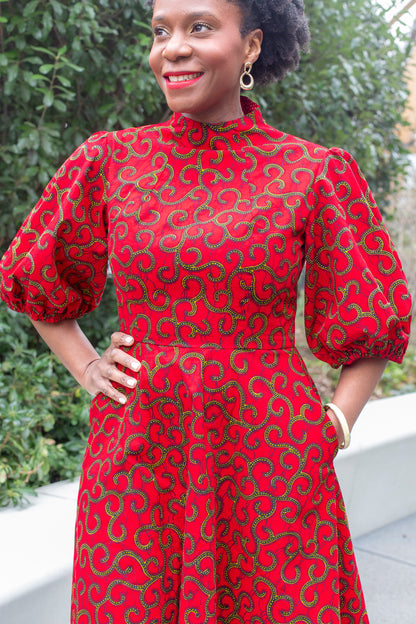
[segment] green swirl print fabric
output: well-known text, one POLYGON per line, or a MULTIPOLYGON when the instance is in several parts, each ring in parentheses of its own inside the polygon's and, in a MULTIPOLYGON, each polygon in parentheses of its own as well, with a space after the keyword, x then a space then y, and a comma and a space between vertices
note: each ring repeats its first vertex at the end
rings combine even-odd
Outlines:
POLYGON ((1 261, 1 296, 12 308, 49 322, 81 316, 99 304, 109 261, 118 301, 120 329, 136 339, 129 352, 142 362, 137 389, 129 391, 125 407, 99 394, 91 404, 91 431, 82 472, 76 530, 71 624, 363 624, 368 622, 341 494, 333 467, 337 446, 335 429, 324 412, 317 392, 293 341, 299 278, 305 262, 305 315, 308 340, 314 355, 336 367, 370 355, 401 361, 409 338, 410 298, 402 270, 367 185, 352 157, 338 149, 328 150, 278 131, 265 124, 256 105, 244 98, 244 118, 221 125, 203 125, 176 114, 165 124, 92 135, 59 169, 1 261))

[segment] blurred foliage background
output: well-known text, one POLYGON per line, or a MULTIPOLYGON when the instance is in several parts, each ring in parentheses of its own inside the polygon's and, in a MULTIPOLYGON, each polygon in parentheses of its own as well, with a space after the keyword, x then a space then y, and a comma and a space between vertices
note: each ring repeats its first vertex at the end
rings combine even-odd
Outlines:
MULTIPOLYGON (((92 132, 153 123, 166 118, 169 112, 150 71, 146 57, 151 45, 150 10, 145 1, 131 0, 0 0, 0 253, 5 250, 22 221, 61 162, 92 132)), ((407 156, 396 132, 407 97, 404 71, 411 44, 410 38, 388 29, 384 9, 372 0, 311 0, 306 2, 312 36, 311 53, 304 57, 299 71, 287 77, 283 82, 254 93, 268 121, 283 130, 325 145, 340 145, 356 156, 382 208, 386 206, 391 192, 404 174, 407 156)), ((89 396, 80 389, 40 341, 27 320, 0 305, 0 505, 20 502, 28 491, 42 484, 75 475, 79 470, 88 430, 89 396)), ((104 349, 118 324, 111 279, 99 309, 80 322, 93 343, 104 349)))

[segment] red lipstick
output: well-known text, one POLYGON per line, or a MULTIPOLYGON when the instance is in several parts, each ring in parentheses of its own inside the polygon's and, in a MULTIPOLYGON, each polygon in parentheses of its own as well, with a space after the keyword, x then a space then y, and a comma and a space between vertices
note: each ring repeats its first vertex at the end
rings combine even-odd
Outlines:
POLYGON ((179 89, 188 87, 194 84, 202 77, 203 73, 201 72, 169 72, 163 75, 168 89, 179 89))

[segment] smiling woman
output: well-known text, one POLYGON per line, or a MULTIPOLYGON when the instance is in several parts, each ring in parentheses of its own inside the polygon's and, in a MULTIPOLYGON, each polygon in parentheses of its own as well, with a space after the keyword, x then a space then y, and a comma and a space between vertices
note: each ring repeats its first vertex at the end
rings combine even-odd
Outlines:
POLYGON ((333 459, 339 449, 348 446, 351 428, 370 395, 388 359, 401 362, 408 342, 411 303, 401 266, 363 176, 351 156, 339 148, 326 149, 266 125, 256 104, 240 95, 240 88, 280 78, 297 66, 301 49, 307 48, 308 32, 301 0, 155 0, 153 20, 154 42, 149 61, 173 114, 164 124, 93 134, 58 170, 1 261, 1 296, 11 308, 28 314, 44 339, 93 398, 90 415, 91 428, 80 485, 74 559, 72 624, 368 624, 368 620, 333 459), (294 341, 298 282, 305 263, 305 324, 310 347, 317 357, 342 370, 332 403, 324 407, 294 341), (101 358, 74 320, 98 305, 110 262, 118 302, 119 328, 101 358))

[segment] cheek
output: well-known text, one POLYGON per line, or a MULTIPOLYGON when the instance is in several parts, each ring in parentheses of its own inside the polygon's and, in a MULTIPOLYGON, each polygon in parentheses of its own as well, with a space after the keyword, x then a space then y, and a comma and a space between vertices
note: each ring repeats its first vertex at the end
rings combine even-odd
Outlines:
POLYGON ((160 62, 159 60, 161 55, 158 53, 157 49, 153 46, 151 49, 148 59, 149 65, 151 69, 156 76, 157 78, 158 70, 159 65, 160 67, 160 62))
POLYGON ((234 44, 229 42, 220 48, 213 49, 210 55, 210 64, 225 73, 229 73, 230 77, 235 75, 239 76, 244 65, 245 54, 241 49, 240 41, 239 41, 234 44))

